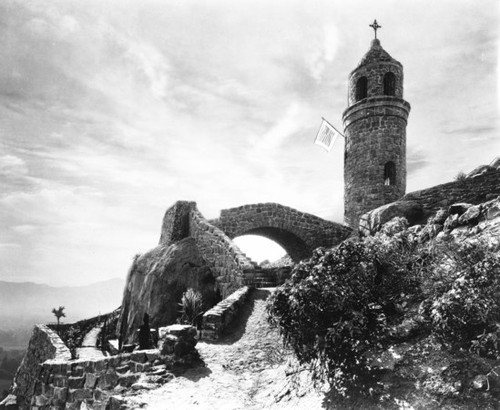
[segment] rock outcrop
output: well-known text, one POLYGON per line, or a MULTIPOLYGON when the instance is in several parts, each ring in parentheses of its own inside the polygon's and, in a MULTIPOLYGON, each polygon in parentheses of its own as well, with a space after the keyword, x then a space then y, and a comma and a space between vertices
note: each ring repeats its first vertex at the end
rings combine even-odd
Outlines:
MULTIPOLYGON (((500 160, 496 159, 491 165, 474 172, 462 179, 421 190, 408 193, 399 200, 372 210, 361 216, 358 229, 361 236, 372 235, 381 229, 384 224, 394 217, 405 217, 410 225, 425 224, 428 219, 436 216, 438 211, 446 209, 450 213, 456 215, 457 223, 462 214, 473 205, 477 205, 488 201, 500 196, 500 169, 496 168, 500 160)), ((472 212, 477 212, 477 208, 473 208, 472 212)), ((440 224, 445 223, 441 220, 440 224)), ((469 214, 465 217, 469 218, 469 214)))
POLYGON ((216 280, 213 273, 199 252, 194 238, 189 237, 183 239, 168 246, 161 245, 135 259, 128 276, 122 307, 122 314, 120 320, 121 337, 123 341, 130 342, 134 340, 136 330, 141 326, 144 313, 148 313, 150 317, 150 325, 154 328, 173 324, 179 315, 179 303, 184 292, 189 288, 200 291, 204 301, 208 306, 212 306, 221 298, 216 285, 216 280))
POLYGON ((406 218, 409 224, 413 225, 422 221, 424 214, 422 205, 414 201, 398 201, 381 206, 361 216, 359 224, 359 231, 362 236, 368 236, 380 230, 383 225, 395 217, 402 217, 406 218))

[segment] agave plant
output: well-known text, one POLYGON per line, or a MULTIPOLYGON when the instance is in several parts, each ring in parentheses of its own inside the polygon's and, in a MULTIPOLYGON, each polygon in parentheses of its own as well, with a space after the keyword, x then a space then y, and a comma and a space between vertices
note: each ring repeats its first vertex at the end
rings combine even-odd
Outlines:
POLYGON ((195 326, 198 324, 202 314, 203 314, 203 302, 201 293, 189 288, 183 295, 180 304, 179 302, 181 316, 180 321, 181 323, 190 324, 195 326))

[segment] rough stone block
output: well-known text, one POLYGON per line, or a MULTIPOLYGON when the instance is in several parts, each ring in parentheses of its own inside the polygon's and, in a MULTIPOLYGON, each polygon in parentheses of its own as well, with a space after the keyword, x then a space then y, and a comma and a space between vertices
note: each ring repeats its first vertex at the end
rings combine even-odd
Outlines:
POLYGON ((92 398, 92 391, 89 389, 76 389, 74 390, 70 389, 68 393, 68 401, 72 402, 81 401, 92 398))
POLYGON ((107 392, 97 388, 93 391, 93 396, 94 400, 99 401, 106 401, 109 397, 111 395, 107 392))
POLYGON ((80 377, 84 375, 84 370, 85 372, 84 366, 80 365, 76 365, 78 366, 73 366, 71 371, 71 375, 75 377, 80 377))
POLYGON ((160 357, 160 354, 158 350, 150 350, 145 352, 146 356, 148 361, 152 363, 160 357))
POLYGON ((67 393, 68 389, 67 388, 59 387, 55 387, 54 390, 54 399, 59 402, 66 402, 67 398, 67 393))
POLYGON ((54 389, 53 385, 49 384, 45 384, 43 385, 42 386, 42 394, 47 397, 52 397, 54 393, 54 389))
POLYGON ((139 379, 139 375, 135 374, 132 374, 128 373, 130 374, 126 374, 119 377, 118 381, 119 385, 125 387, 129 387, 139 379))
POLYGON ((107 363, 103 360, 99 360, 94 362, 94 370, 96 373, 104 371, 107 367, 107 363))
POLYGON ((68 377, 61 375, 57 375, 55 376, 54 377, 53 384, 55 387, 59 387, 64 388, 68 387, 68 377))
POLYGON ((115 371, 120 374, 123 374, 129 371, 129 366, 127 363, 126 365, 120 366, 115 368, 115 371))
POLYGON ((41 407, 47 405, 49 401, 48 398, 42 395, 39 395, 35 396, 35 406, 41 407))
POLYGON ((144 363, 140 363, 136 364, 136 371, 139 372, 145 372, 150 370, 151 366, 152 365, 148 362, 144 363))
POLYGON ((119 377, 115 371, 113 370, 107 370, 105 373, 101 374, 97 383, 97 387, 101 389, 109 389, 114 387, 118 383, 119 377))
POLYGON ((94 389, 98 381, 99 377, 99 376, 93 373, 87 373, 85 377, 85 379, 84 388, 93 389, 94 389))
POLYGON ((147 361, 147 358, 144 352, 133 352, 131 355, 131 360, 138 363, 143 363, 147 361))
POLYGON ((72 376, 68 378, 68 387, 71 389, 79 389, 83 388, 85 381, 85 377, 74 377, 72 376))

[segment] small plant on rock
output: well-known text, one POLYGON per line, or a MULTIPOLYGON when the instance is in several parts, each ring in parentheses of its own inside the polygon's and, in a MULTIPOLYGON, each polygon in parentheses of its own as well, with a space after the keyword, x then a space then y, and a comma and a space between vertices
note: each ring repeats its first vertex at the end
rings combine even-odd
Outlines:
POLYGON ((190 324, 196 327, 199 327, 203 313, 204 313, 202 296, 200 292, 196 291, 190 288, 183 294, 180 305, 180 322, 186 324, 190 324))

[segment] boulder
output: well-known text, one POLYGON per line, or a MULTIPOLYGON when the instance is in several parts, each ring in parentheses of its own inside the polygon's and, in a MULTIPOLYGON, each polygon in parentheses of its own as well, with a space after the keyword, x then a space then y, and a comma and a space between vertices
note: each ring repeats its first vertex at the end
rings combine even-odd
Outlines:
POLYGON ((446 220, 444 224, 444 230, 446 231, 450 231, 457 227, 458 225, 459 214, 451 214, 446 220))
POLYGON ((197 354, 195 347, 197 343, 197 331, 195 327, 188 325, 183 325, 178 324, 169 326, 159 329, 160 339, 159 343, 160 347, 160 354, 163 356, 174 354, 179 358, 191 354, 197 354))
POLYGON ((473 204, 465 203, 455 203, 449 207, 449 214, 452 215, 456 214, 459 216, 465 213, 472 205, 473 204))
POLYGON ((405 230, 408 228, 408 221, 403 217, 396 217, 385 223, 382 227, 380 231, 381 232, 388 236, 392 236, 405 230))
POLYGON ((432 239, 436 237, 443 229, 443 225, 439 224, 428 224, 424 226, 424 228, 419 232, 418 237, 418 241, 421 243, 432 239))
POLYGON ((479 205, 474 205, 470 207, 459 217, 458 222, 461 225, 470 225, 477 224, 478 221, 481 214, 481 206, 479 205))
POLYGON ((365 214, 360 218, 359 229, 361 236, 367 236, 372 235, 380 230, 383 225, 395 217, 405 217, 410 226, 421 222, 424 217, 424 213, 422 205, 415 201, 397 201, 377 208, 365 214))
POLYGON ((217 292, 214 275, 200 253, 193 238, 189 237, 168 246, 161 245, 135 259, 128 276, 125 289, 119 326, 122 342, 127 343, 135 342, 136 330, 141 326, 144 313, 148 312, 150 319, 150 326, 154 328, 173 324, 179 315, 179 303, 184 292, 190 287, 202 293, 204 303, 209 307, 216 303, 219 296, 217 292))
POLYGON ((500 216, 500 200, 497 200, 488 207, 486 214, 486 219, 488 220, 492 220, 500 216))
POLYGON ((447 218, 448 218, 449 214, 448 210, 445 208, 440 208, 434 215, 429 218, 428 223, 429 224, 436 224, 443 225, 447 218))

